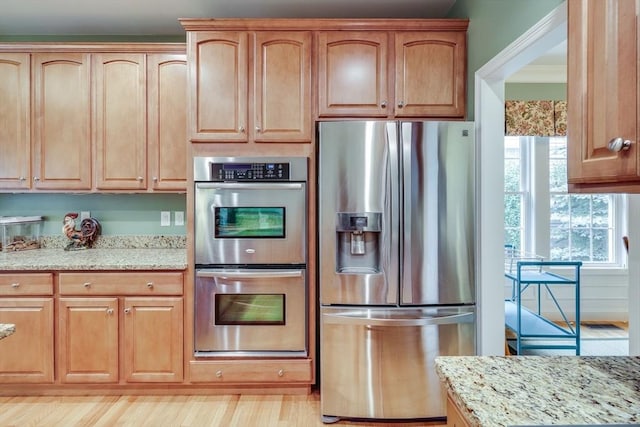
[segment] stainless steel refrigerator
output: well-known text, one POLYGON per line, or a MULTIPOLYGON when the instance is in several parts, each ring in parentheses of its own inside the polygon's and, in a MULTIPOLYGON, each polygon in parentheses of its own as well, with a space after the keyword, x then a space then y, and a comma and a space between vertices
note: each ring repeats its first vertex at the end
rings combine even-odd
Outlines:
POLYGON ((469 122, 429 122, 345 121, 318 123, 319 175, 318 185, 320 332, 320 375, 322 420, 327 424, 342 418, 400 419, 441 418, 445 416, 445 396, 434 368, 434 359, 440 355, 474 355, 476 348, 474 216, 475 212, 475 170, 474 125, 469 122))

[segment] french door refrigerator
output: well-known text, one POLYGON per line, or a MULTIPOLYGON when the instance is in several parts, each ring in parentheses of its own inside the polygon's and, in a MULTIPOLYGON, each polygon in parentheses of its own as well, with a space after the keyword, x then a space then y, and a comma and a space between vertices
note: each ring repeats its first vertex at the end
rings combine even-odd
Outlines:
POLYGON ((320 321, 320 376, 322 421, 329 424, 343 418, 388 419, 433 419, 445 417, 445 397, 434 368, 434 359, 441 355, 474 355, 476 350, 474 211, 475 207, 474 175, 475 171, 474 125, 469 122, 428 122, 342 121, 318 123, 318 218, 320 321))

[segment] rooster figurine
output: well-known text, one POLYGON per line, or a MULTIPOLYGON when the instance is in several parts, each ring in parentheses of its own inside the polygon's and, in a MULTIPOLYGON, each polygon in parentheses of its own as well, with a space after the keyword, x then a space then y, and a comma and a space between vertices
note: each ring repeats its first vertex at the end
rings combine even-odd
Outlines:
POLYGON ((80 230, 75 229, 78 213, 67 213, 64 218, 63 223, 62 232, 70 241, 64 249, 65 251, 72 250, 86 249, 91 247, 100 233, 101 227, 98 221, 94 218, 89 217, 82 220, 80 230))

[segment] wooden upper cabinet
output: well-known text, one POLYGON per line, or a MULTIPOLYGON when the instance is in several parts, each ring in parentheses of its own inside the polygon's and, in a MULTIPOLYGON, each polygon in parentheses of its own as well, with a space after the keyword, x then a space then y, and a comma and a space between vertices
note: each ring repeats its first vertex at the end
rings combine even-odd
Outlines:
POLYGON ((31 152, 30 123, 30 55, 26 53, 0 53, 0 93, 2 97, 0 104, 0 148, 3 152, 0 156, 0 189, 29 189, 31 184, 30 161, 31 152))
POLYGON ((256 32, 255 37, 254 68, 254 91, 253 102, 248 103, 254 109, 253 138, 256 142, 310 142, 312 134, 311 89, 311 32, 256 32))
POLYGON ((636 0, 603 1, 599 0, 568 0, 568 81, 567 86, 568 104, 567 130, 568 150, 568 184, 599 184, 640 181, 639 166, 640 151, 638 145, 638 36, 636 23, 637 15, 636 0), (608 148, 609 142, 616 138, 632 142, 627 150, 613 151, 608 148))
POLYGON ((101 53, 93 56, 95 95, 95 104, 96 186, 97 190, 137 190, 147 188, 147 136, 146 127, 147 123, 146 72, 146 56, 142 54, 101 53))
POLYGON ((33 161, 33 188, 43 190, 90 190, 92 185, 91 88, 89 55, 81 53, 35 53, 33 57, 33 84, 34 100, 33 109, 34 117, 32 121, 34 126, 33 161))
POLYGON ((387 32, 358 31, 354 32, 330 31, 318 33, 318 112, 320 117, 343 116, 385 117, 392 114, 392 108, 389 104, 390 98, 388 76, 387 78, 389 36, 387 32))
POLYGON ((188 34, 189 60, 193 61, 190 71, 189 105, 190 113, 189 126, 191 141, 218 141, 247 142, 248 112, 247 108, 248 92, 248 34, 244 32, 222 31, 220 32, 197 32, 188 34))
POLYGON ((148 102, 148 154, 149 180, 152 190, 163 190, 186 191, 186 180, 187 162, 186 158, 188 141, 187 132, 187 69, 186 54, 150 54, 147 59, 148 75, 147 80, 148 102))
POLYGON ((466 59, 466 32, 397 32, 395 36, 395 117, 438 117, 461 118, 465 117, 466 59))

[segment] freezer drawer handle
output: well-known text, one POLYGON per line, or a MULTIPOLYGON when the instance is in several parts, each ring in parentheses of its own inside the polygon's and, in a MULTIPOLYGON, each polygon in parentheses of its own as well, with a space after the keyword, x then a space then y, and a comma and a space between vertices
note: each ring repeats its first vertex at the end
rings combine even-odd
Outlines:
POLYGON ((470 312, 441 317, 430 317, 411 319, 399 319, 377 318, 356 317, 356 316, 347 314, 343 315, 337 314, 327 314, 323 315, 323 321, 326 323, 375 326, 404 326, 408 327, 415 326, 425 326, 461 323, 473 319, 474 313, 470 312))
POLYGON ((253 182, 249 183, 196 183, 196 189, 212 189, 229 190, 227 189, 236 190, 301 190, 305 187, 303 183, 262 183, 253 182))
POLYGON ((196 277, 221 278, 283 278, 302 277, 302 270, 268 271, 228 271, 220 270, 216 271, 208 270, 196 271, 196 277))

